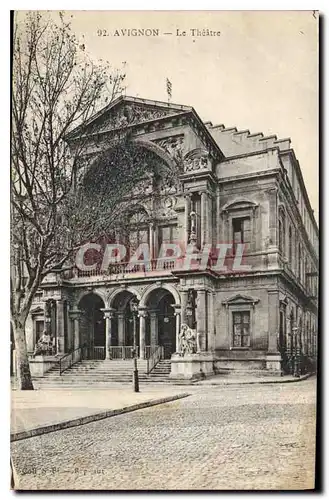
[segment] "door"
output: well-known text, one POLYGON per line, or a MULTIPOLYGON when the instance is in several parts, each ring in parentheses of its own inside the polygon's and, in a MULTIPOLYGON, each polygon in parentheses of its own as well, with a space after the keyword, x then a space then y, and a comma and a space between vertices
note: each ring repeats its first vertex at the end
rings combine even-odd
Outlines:
POLYGON ((175 316, 172 314, 160 314, 158 318, 159 330, 159 335, 160 345, 162 345, 164 349, 164 359, 170 359, 172 354, 176 351, 176 345, 175 316))

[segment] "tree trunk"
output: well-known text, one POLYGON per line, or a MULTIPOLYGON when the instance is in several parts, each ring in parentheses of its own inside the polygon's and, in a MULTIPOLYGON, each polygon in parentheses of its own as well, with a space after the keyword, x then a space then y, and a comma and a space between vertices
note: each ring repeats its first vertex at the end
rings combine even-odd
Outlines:
POLYGON ((13 321, 12 323, 15 343, 16 359, 17 364, 17 368, 18 388, 21 390, 34 390, 29 364, 28 358, 26 341, 25 334, 25 321, 13 321))

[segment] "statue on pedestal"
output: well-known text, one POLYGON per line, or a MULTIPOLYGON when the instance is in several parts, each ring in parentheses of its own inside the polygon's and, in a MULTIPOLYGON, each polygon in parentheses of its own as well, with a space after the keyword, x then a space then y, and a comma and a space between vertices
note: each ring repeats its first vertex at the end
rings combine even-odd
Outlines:
POLYGON ((197 337, 196 330, 190 328, 187 324, 183 323, 181 326, 181 328, 178 339, 179 341, 179 353, 182 357, 186 354, 192 354, 197 352, 197 337))
POLYGON ((35 347, 33 355, 34 356, 41 354, 44 355, 52 355, 54 350, 53 341, 51 337, 47 332, 48 331, 44 330, 43 331, 42 335, 36 344, 35 347))

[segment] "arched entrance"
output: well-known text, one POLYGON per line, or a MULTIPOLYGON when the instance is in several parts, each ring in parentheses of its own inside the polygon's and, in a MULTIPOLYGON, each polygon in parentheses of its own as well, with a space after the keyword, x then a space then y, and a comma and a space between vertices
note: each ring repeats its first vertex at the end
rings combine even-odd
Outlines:
MULTIPOLYGON (((112 359, 121 358, 127 359, 133 356, 131 350, 134 344, 134 330, 133 313, 131 307, 131 301, 138 299, 134 293, 128 290, 123 290, 116 295, 113 300, 111 306, 114 310, 111 327, 111 355, 112 359)), ((138 314, 136 315, 136 340, 137 352, 139 352, 140 341, 139 332, 140 327, 138 314)))
POLYGON ((164 349, 164 358, 169 360, 171 356, 176 350, 176 322, 173 305, 174 304, 173 297, 168 291, 167 293, 159 302, 158 307, 159 311, 158 316, 158 339, 159 345, 162 345, 164 349))
POLYGON ((158 345, 163 347, 164 357, 166 359, 170 359, 172 354, 177 351, 176 340, 176 319, 174 306, 175 300, 173 295, 168 289, 160 288, 152 291, 146 303, 148 314, 147 313, 146 332, 146 339, 150 338, 150 345, 158 345))
POLYGON ((102 310, 105 306, 103 300, 96 294, 91 293, 84 296, 80 301, 78 308, 82 311, 80 322, 80 343, 82 346, 86 346, 86 352, 88 359, 105 359, 105 323, 104 314, 102 310))

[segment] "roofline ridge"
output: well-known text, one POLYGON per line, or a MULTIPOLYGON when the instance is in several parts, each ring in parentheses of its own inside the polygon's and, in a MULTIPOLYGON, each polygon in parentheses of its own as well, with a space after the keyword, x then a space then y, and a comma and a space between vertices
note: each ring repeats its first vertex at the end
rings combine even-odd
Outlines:
POLYGON ((274 143, 282 142, 287 141, 291 142, 291 138, 289 137, 285 137, 287 138, 280 138, 275 140, 274 143))
POLYGON ((172 107, 176 107, 181 109, 184 110, 192 110, 193 108, 192 106, 164 101, 158 100, 150 99, 134 96, 120 96, 123 97, 123 100, 130 100, 133 102, 138 102, 152 104, 161 104, 168 108, 172 107))
POLYGON ((219 128, 223 130, 224 128, 225 130, 225 125, 223 124, 215 124, 217 125, 213 125, 211 128, 211 129, 215 129, 219 128))
POLYGON ((250 138, 258 136, 264 137, 264 134, 261 132, 256 132, 258 133, 253 133, 249 134, 248 138, 250 138))
POLYGON ((276 142, 277 138, 277 135, 273 134, 271 135, 262 137, 260 140, 261 141, 267 140, 269 139, 273 139, 273 137, 276 142))
POLYGON ((232 135, 245 134, 250 134, 250 130, 249 129, 245 129, 240 131, 239 130, 232 135))
POLYGON ((231 131, 229 132, 233 131, 237 132, 237 128, 235 127, 227 127, 229 128, 225 128, 221 131, 224 132, 226 132, 231 131))

